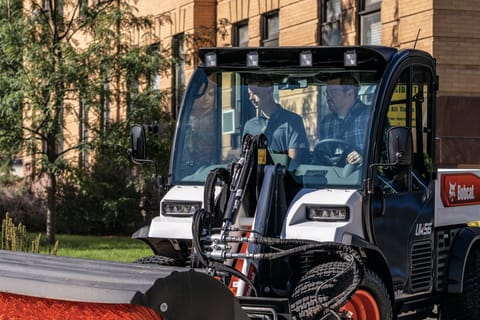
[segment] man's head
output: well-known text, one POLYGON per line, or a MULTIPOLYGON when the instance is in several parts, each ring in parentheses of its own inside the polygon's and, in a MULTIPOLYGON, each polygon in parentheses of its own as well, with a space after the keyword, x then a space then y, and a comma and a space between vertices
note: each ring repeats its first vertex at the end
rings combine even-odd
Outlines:
POLYGON ((353 75, 346 73, 341 74, 336 74, 329 79, 328 78, 326 92, 328 105, 331 111, 342 117, 346 116, 350 111, 355 104, 357 99, 359 85, 358 81, 353 75))
POLYGON ((254 74, 247 77, 247 79, 249 98, 253 105, 257 108, 261 108, 265 103, 271 104, 273 99, 273 80, 268 75, 262 74, 254 74))

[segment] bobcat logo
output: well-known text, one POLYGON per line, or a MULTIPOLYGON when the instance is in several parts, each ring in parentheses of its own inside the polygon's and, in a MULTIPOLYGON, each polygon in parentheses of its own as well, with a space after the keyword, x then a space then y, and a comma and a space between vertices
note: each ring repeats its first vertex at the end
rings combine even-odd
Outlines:
POLYGON ((453 183, 449 182, 449 198, 451 203, 455 202, 456 196, 456 183, 453 183))

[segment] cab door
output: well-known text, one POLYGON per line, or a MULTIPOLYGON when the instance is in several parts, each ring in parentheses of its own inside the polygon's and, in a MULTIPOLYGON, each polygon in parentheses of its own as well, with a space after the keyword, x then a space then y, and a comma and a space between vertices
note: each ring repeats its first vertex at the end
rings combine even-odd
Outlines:
POLYGON ((433 246, 433 185, 432 181, 433 171, 432 161, 433 153, 433 119, 432 114, 434 101, 433 78, 433 68, 419 63, 406 65, 397 72, 387 92, 387 98, 384 104, 380 122, 376 155, 379 165, 372 170, 374 182, 374 194, 371 200, 371 214, 374 242, 383 253, 389 265, 395 292, 405 294, 430 290, 432 286, 433 246), (391 127, 406 127, 411 130, 413 145, 413 164, 408 166, 392 166, 387 156, 386 131, 391 127))

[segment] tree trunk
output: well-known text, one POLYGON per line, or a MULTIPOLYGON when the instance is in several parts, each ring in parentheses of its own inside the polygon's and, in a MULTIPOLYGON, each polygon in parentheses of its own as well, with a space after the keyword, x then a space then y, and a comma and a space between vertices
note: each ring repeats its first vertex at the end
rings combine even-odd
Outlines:
POLYGON ((52 245, 55 243, 56 227, 56 175, 50 172, 47 177, 48 181, 47 182, 47 205, 46 228, 46 236, 48 243, 52 245))

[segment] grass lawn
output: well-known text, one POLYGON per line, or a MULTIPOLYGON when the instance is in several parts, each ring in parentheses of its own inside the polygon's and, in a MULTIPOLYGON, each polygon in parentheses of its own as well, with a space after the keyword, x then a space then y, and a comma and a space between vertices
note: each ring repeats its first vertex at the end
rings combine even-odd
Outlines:
MULTIPOLYGON (((132 262, 141 257, 153 255, 152 250, 143 242, 139 240, 134 240, 129 237, 113 236, 97 236, 63 235, 57 235, 55 239, 59 240, 59 245, 57 253, 58 256, 65 256, 92 259, 101 260, 105 260, 125 262, 132 262)), ((45 244, 41 244, 41 253, 48 253, 48 248, 45 244)))

